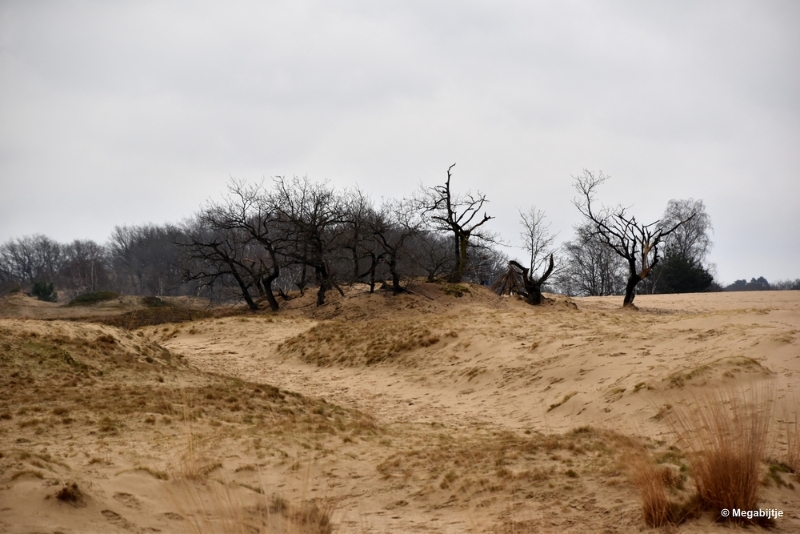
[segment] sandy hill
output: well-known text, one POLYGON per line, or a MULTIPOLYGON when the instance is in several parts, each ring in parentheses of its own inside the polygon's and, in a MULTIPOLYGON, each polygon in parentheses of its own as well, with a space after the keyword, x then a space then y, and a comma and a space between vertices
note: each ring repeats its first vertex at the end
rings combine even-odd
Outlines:
MULTIPOLYGON (((619 309, 620 297, 575 299, 553 296, 547 305, 534 308, 514 298, 499 298, 480 286, 416 283, 403 295, 370 294, 362 287, 351 288, 317 309, 310 293, 285 303, 281 312, 181 318, 179 323, 115 326, 77 321, 0 319, 0 378, 5 395, 0 401, 0 530, 55 532, 235 532, 243 524, 269 532, 639 532, 646 526, 630 467, 645 461, 674 474, 669 491, 673 501, 687 501, 694 490, 688 453, 675 447, 672 416, 714 392, 769 391, 774 399, 773 426, 761 495, 762 505, 786 511, 773 527, 780 532, 800 531, 798 481, 788 468, 786 433, 800 403, 800 292, 740 293, 637 297, 638 312, 619 309), (75 501, 55 497, 74 482, 82 495, 75 501)), ((707 512, 676 527, 683 533, 722 529, 707 512)), ((38 317, 19 302, 15 317, 38 317)))

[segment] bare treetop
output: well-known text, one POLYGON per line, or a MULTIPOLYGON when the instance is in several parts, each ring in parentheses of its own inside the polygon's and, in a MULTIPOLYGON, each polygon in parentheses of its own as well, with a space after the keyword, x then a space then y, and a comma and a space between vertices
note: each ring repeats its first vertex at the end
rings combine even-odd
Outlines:
POLYGON ((471 238, 488 243, 493 243, 497 241, 494 235, 481 229, 483 225, 494 218, 484 211, 482 217, 480 213, 488 201, 485 195, 479 192, 473 194, 470 190, 462 194, 454 194, 451 187, 452 172, 455 162, 447 170, 447 178, 444 184, 422 189, 421 193, 416 199, 416 204, 421 212, 428 215, 434 229, 445 232, 452 232, 453 236, 455 267, 450 276, 450 281, 459 282, 463 278, 467 261, 467 253, 471 238))
POLYGON ((597 175, 585 169, 581 176, 575 177, 575 187, 580 196, 572 201, 583 216, 592 224, 594 233, 602 242, 627 261, 629 268, 629 275, 623 306, 632 306, 635 295, 636 285, 649 275, 659 260, 659 246, 666 237, 695 217, 695 213, 688 214, 686 218, 675 222, 669 226, 662 226, 660 219, 648 224, 639 223, 635 216, 628 214, 628 209, 619 205, 613 208, 596 205, 595 193, 597 188, 609 178, 600 171, 597 175))

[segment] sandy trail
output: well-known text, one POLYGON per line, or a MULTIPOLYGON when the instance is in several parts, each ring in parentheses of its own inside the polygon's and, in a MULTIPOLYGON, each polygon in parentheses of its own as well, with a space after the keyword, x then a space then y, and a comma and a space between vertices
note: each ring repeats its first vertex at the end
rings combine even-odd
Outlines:
POLYGON ((439 423, 455 427, 471 426, 552 431, 588 424, 659 434, 664 429, 650 420, 664 403, 682 394, 683 386, 720 386, 767 378, 776 384, 779 399, 797 397, 800 378, 800 353, 797 336, 800 327, 800 293, 782 292, 765 297, 757 295, 639 296, 640 313, 619 310, 617 298, 576 299, 579 310, 537 311, 518 305, 505 310, 472 309, 466 305, 441 315, 439 329, 458 328, 458 337, 405 355, 397 361, 372 365, 318 367, 277 349, 282 341, 305 333, 319 322, 297 317, 285 319, 233 318, 199 323, 174 333, 162 343, 201 369, 253 381, 266 382, 373 414, 383 423, 439 423))

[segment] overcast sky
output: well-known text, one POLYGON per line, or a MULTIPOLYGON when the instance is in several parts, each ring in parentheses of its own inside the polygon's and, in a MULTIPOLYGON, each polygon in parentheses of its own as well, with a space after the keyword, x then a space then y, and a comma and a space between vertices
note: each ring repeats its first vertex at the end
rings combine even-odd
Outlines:
POLYGON ((714 226, 712 260, 722 281, 762 276, 770 280, 800 277, 800 1, 688 2, 552 2, 386 1, 340 2, 0 1, 0 241, 40 232, 61 241, 89 238, 104 242, 115 225, 177 222, 196 211, 206 199, 220 197, 230 176, 251 181, 278 175, 304 175, 343 186, 358 184, 375 198, 410 195, 418 185, 440 183, 454 161, 454 187, 487 193, 494 230, 518 245, 518 211, 534 205, 545 210, 559 241, 570 239, 580 216, 572 204, 572 178, 585 168, 611 175, 598 196, 604 203, 629 205, 639 219, 656 220, 672 197, 703 199, 714 226))

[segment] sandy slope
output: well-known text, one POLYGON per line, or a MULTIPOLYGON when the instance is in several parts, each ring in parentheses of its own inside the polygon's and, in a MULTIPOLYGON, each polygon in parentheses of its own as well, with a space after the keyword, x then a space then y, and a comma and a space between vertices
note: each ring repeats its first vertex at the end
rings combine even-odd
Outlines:
MULTIPOLYGON (((276 349, 281 341, 297 336, 301 347, 303 334, 319 322, 299 316, 271 319, 231 318, 179 328, 176 333, 155 338, 203 369, 276 384, 367 411, 388 422, 411 422, 493 426, 506 429, 560 430, 589 423, 647 433, 659 433, 664 429, 650 420, 665 403, 684 397, 687 389, 766 379, 776 382, 779 399, 798 397, 800 384, 800 295, 796 292, 638 297, 639 313, 620 310, 618 298, 575 299, 578 309, 558 305, 539 310, 510 299, 499 308, 476 307, 472 302, 459 302, 440 312, 404 313, 408 329, 428 327, 441 338, 435 345, 399 355, 376 365, 335 365, 322 367, 302 361, 293 353, 276 349), (549 408, 573 393, 568 401, 556 408, 549 408)), ((367 323, 378 331, 391 319, 380 318, 367 323)), ((343 330, 355 328, 353 320, 336 326, 343 330)))
MULTIPOLYGON (((562 299, 538 309, 472 286, 457 299, 453 288, 420 284, 411 295, 389 297, 353 291, 318 310, 300 298, 279 314, 247 315, 143 328, 135 333, 104 326, 77 323, 0 320, 0 351, 32 351, 33 360, 14 360, 22 371, 9 398, 0 400, 0 527, 10 532, 193 532, 191 518, 203 517, 204 501, 225 494, 251 516, 277 494, 297 507, 303 499, 336 507, 333 516, 339 532, 638 532, 644 527, 627 471, 633 457, 668 457, 672 438, 664 418, 676 406, 712 389, 773 384, 780 405, 797 409, 800 392, 800 292, 740 293, 637 297, 638 313, 619 309, 619 298, 562 299), (40 341, 57 340, 79 361, 106 371, 63 381, 38 375, 35 350, 26 348, 32 331, 40 341), (55 491, 66 480, 76 480, 87 494, 85 506, 74 508, 52 499, 55 491), (267 383, 305 396, 265 397, 267 383), (33 394, 20 382, 26 375, 51 395, 33 394), (187 478, 187 446, 192 443, 191 470, 196 476, 187 478), (101 422, 110 415, 120 426, 105 430, 101 422), (61 405, 69 407, 68 424, 56 413, 61 405)), ((794 488, 765 487, 763 505, 783 509, 788 516, 776 525, 779 532, 800 532, 800 482, 794 488)), ((714 518, 705 517, 680 527, 680 532, 715 532, 714 518)))

